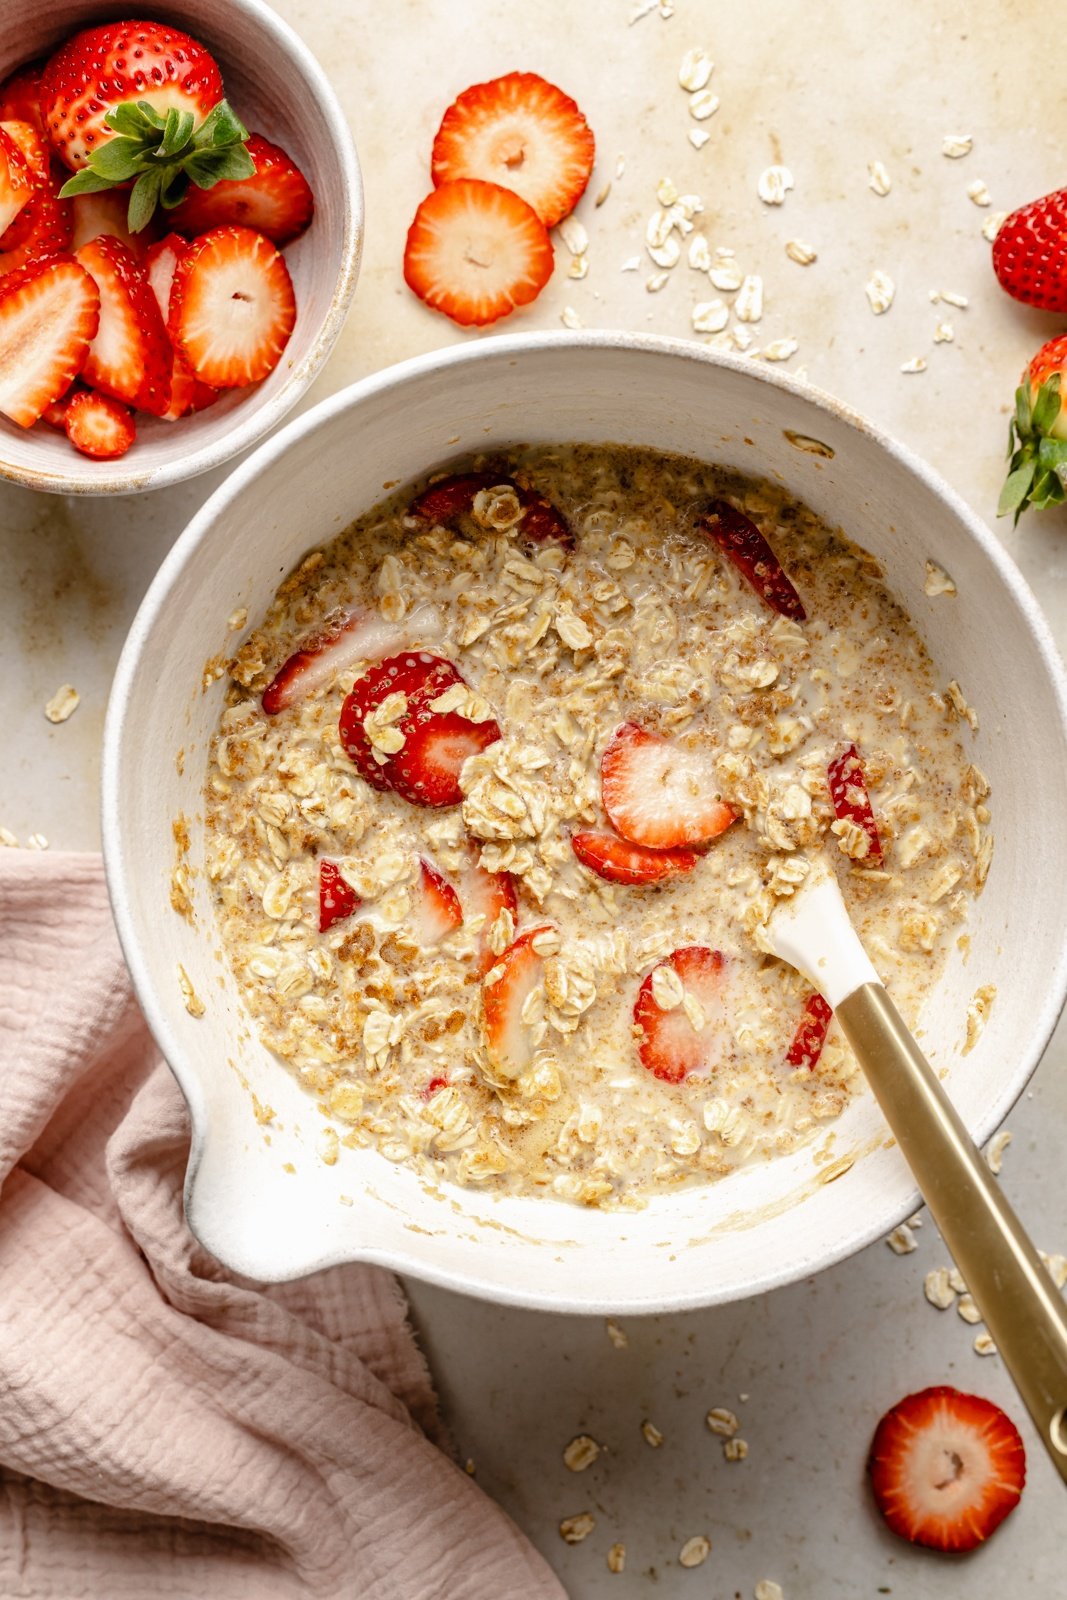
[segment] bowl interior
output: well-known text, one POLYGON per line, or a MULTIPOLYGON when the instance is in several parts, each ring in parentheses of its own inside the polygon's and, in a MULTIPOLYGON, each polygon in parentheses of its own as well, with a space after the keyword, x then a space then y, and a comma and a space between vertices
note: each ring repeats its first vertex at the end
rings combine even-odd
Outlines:
POLYGON ((656 1199, 641 1213, 602 1213, 551 1202, 436 1189, 372 1152, 349 1152, 331 1169, 315 1155, 322 1119, 313 1103, 255 1041, 219 951, 203 872, 195 878, 195 927, 167 910, 174 816, 183 811, 192 825, 192 864, 202 864, 201 791, 206 748, 224 693, 218 680, 201 690, 204 662, 235 647, 224 619, 238 605, 255 621, 295 560, 380 498, 384 489, 469 450, 523 441, 624 442, 691 454, 775 478, 883 561, 891 588, 918 625, 944 683, 956 677, 982 720, 962 737, 991 781, 995 852, 988 884, 971 911, 969 956, 956 949, 923 1017, 923 1044, 976 1137, 988 1135, 1021 1090, 1050 1033, 1066 987, 1059 886, 1067 856, 1067 813, 1060 800, 1067 751, 1060 670, 1033 600, 989 533, 921 466, 824 399, 693 346, 618 335, 497 340, 408 363, 333 398, 262 449, 211 500, 167 560, 130 634, 110 709, 105 758, 105 845, 119 929, 148 1018, 192 1105, 195 1137, 188 1202, 191 1222, 207 1246, 231 1266, 259 1277, 280 1278, 344 1258, 365 1257, 487 1297, 569 1310, 649 1310, 703 1304, 757 1292, 825 1266, 892 1227, 915 1204, 913 1181, 868 1094, 813 1144, 715 1184, 656 1199), (963 1057, 966 1005, 979 985, 993 983, 998 994, 979 1044, 963 1057), (957 597, 925 595, 925 561, 932 556, 955 577, 957 597), (196 1021, 183 1010, 175 962, 183 963, 207 1009, 196 1021), (244 1080, 277 1114, 269 1129, 258 1125, 244 1080))
MULTIPOLYGON (((27 431, 0 417, 0 475, 38 489, 72 493, 117 493, 162 487, 208 470, 253 443, 280 420, 306 388, 338 335, 355 286, 362 238, 362 196, 354 149, 337 102, 321 70, 296 35, 258 0, 183 0, 182 6, 154 5, 145 10, 196 36, 213 52, 222 70, 227 95, 248 127, 283 145, 306 174, 316 200, 315 218, 306 233, 284 251, 297 299, 297 323, 281 363, 258 387, 226 395, 209 409, 171 424, 138 413, 138 438, 128 455, 117 462, 95 462, 76 453, 62 434, 41 424, 27 431)), ((73 32, 123 14, 121 7, 96 0, 42 0, 0 8, 0 79, 26 61, 46 55, 73 32)))

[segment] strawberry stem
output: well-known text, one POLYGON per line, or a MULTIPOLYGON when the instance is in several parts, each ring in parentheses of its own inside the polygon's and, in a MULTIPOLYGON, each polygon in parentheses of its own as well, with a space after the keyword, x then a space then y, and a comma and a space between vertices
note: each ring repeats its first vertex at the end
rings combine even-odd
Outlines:
POLYGON ((163 116, 148 101, 124 102, 106 113, 105 121, 115 135, 92 152, 88 164, 62 187, 60 199, 96 192, 132 183, 128 207, 128 223, 131 233, 141 232, 158 207, 173 209, 184 197, 191 182, 205 190, 224 180, 239 180, 252 176, 257 168, 247 148, 248 132, 224 99, 197 125, 191 112, 172 107, 163 116))
POLYGON ((1028 379, 1016 391, 1014 412, 1009 431, 1009 471, 999 498, 997 516, 1013 513, 1015 525, 1028 505, 1040 510, 1067 500, 1067 440, 1052 436, 1052 431, 1060 416, 1062 401, 1060 393, 1061 375, 1054 372, 1039 388, 1034 399, 1028 379))

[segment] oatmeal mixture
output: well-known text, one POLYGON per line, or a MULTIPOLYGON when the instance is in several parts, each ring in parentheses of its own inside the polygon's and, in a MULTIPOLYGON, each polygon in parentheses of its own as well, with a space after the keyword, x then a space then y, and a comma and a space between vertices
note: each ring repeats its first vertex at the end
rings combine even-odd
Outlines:
POLYGON ((331 1145, 370 1146, 435 1178, 604 1206, 639 1205, 654 1191, 726 1175, 742 1163, 790 1150, 841 1112, 855 1086, 856 1064, 798 973, 761 952, 760 930, 776 900, 803 881, 812 851, 833 857, 857 928, 904 1015, 912 1023, 989 868, 987 785, 964 753, 974 715, 956 683, 945 689, 872 558, 771 485, 686 459, 618 447, 519 449, 382 503, 286 578, 264 620, 239 648, 207 775, 208 865, 224 947, 262 1040, 323 1103, 331 1145), (734 522, 764 534, 785 571, 782 580, 715 538, 734 522))

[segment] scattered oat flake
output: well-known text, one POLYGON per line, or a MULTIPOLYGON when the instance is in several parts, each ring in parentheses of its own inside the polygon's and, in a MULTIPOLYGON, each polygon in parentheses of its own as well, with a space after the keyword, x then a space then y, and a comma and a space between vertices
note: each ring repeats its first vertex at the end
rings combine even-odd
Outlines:
POLYGON ((662 208, 669 208, 678 200, 679 194, 677 187, 671 179, 666 177, 660 179, 656 189, 656 196, 662 208))
POLYGON ((1002 1129, 991 1140, 986 1152, 986 1159, 989 1169, 995 1176, 999 1176, 1002 1168, 1003 1155, 1007 1147, 1012 1141, 1013 1135, 1008 1129, 1002 1129))
POLYGON ((988 207, 991 203, 991 197, 987 185, 981 179, 976 179, 967 186, 966 193, 975 205, 982 207, 988 207))
POLYGON ((981 1312, 970 1293, 963 1293, 958 1300, 956 1308, 959 1315, 964 1321, 972 1325, 979 1324, 982 1320, 981 1312))
POLYGON ((558 233, 566 249, 574 256, 582 256, 588 248, 589 237, 586 229, 578 219, 572 215, 564 219, 558 226, 558 233))
POLYGON ((659 245, 651 245, 646 246, 649 256, 657 266, 669 270, 678 264, 681 256, 681 245, 678 239, 671 234, 659 245))
POLYGON ((626 1549, 624 1543, 615 1543, 608 1549, 606 1561, 609 1571, 615 1574, 622 1573, 625 1567, 626 1549))
POLYGON ((945 320, 936 325, 933 335, 933 342, 936 344, 953 342, 954 338, 954 330, 951 324, 945 320))
POLYGON ((73 713, 80 702, 80 696, 75 688, 69 684, 63 684, 45 705, 44 713, 49 722, 56 724, 64 723, 73 713))
POLYGON ((891 180, 889 172, 883 162, 876 160, 868 162, 868 187, 877 195, 883 197, 889 194, 891 187, 891 180))
POLYGON ((624 272, 640 270, 641 260, 639 256, 633 256, 624 262, 620 270, 624 272))
POLYGON ((992 214, 982 225, 981 232, 983 237, 990 242, 994 241, 1007 218, 1009 212, 999 211, 992 214))
POLYGON ((708 274, 712 285, 721 292, 731 292, 739 289, 743 281, 743 275, 740 268, 732 258, 720 258, 713 263, 708 274))
POLYGON ((606 1333, 612 1345, 617 1349, 624 1349, 628 1347, 628 1336, 613 1320, 607 1320, 605 1324, 606 1333))
POLYGON ((664 1434, 647 1418, 641 1425, 641 1431, 646 1443, 653 1448, 658 1448, 663 1444, 664 1434))
POLYGON ((951 134, 944 136, 942 144, 942 154, 951 159, 958 159, 969 154, 973 147, 973 139, 970 135, 951 134))
POLYGON ((609 197, 611 191, 612 183, 609 178, 595 196, 594 204, 596 208, 601 207, 609 197))
POLYGON ((18 848, 19 841, 15 834, 5 827, 0 826, 0 846, 7 848, 18 848))
POLYGON ((735 1414, 727 1408, 716 1407, 709 1410, 705 1417, 706 1424, 710 1431, 720 1437, 727 1439, 733 1438, 739 1430, 740 1424, 739 1420, 735 1414))
POLYGON ((704 1535, 697 1535, 687 1540, 679 1552, 679 1564, 686 1568, 694 1568, 703 1564, 706 1560, 711 1550, 711 1543, 704 1535))
POLYGON ((678 81, 683 89, 692 92, 704 89, 713 72, 714 64, 707 52, 699 47, 693 47, 686 51, 682 58, 678 76, 678 81))
POLYGON ((756 323, 763 317, 763 278, 754 274, 744 277, 734 308, 737 319, 743 323, 756 323))
POLYGON ((801 239, 792 239, 786 242, 785 249, 787 255, 792 261, 805 266, 814 263, 817 258, 817 253, 811 245, 801 239))
POLYGON ((227 620, 227 626, 230 631, 240 631, 245 627, 248 617, 248 611, 246 607, 240 607, 232 612, 227 620))
POLYGON ((901 364, 900 371, 904 374, 917 374, 927 371, 927 362, 925 358, 920 356, 916 356, 901 364))
POLYGON ((339 1155, 339 1136, 334 1128, 325 1128, 320 1136, 318 1144, 318 1154, 323 1163, 329 1166, 335 1165, 339 1155))
POLYGON ((563 1450, 563 1461, 568 1470, 575 1473, 583 1472, 597 1460, 602 1449, 597 1441, 587 1434, 581 1434, 572 1439, 563 1450))
POLYGON ((929 1303, 938 1309, 944 1310, 952 1306, 955 1300, 955 1294, 949 1282, 949 1269, 941 1267, 932 1270, 924 1276, 924 1293, 929 1303))
POLYGON ((884 314, 892 305, 895 293, 895 284, 888 274, 880 270, 874 270, 865 286, 865 292, 872 311, 876 315, 884 314))
POLYGON ((625 156, 620 154, 616 159, 614 174, 616 180, 623 178, 625 168, 625 156))
POLYGON ((784 1593, 780 1585, 773 1580, 765 1579, 756 1583, 753 1593, 755 1600, 785 1600, 784 1593))
POLYGON ((945 570, 937 563, 928 559, 925 564, 926 575, 924 590, 927 596, 934 597, 942 595, 956 595, 957 587, 954 581, 945 570))
POLYGON ((911 1228, 905 1223, 895 1228, 887 1238, 886 1242, 896 1255, 904 1255, 912 1252, 918 1247, 911 1228))
POLYGON ((581 328, 583 325, 580 318, 575 310, 569 306, 565 306, 560 315, 560 320, 565 327, 573 330, 581 328))
POLYGON ((931 289, 929 293, 931 302, 935 304, 940 301, 959 309, 967 309, 969 302, 967 296, 957 292, 946 290, 931 289))
POLYGON ((706 273, 711 267, 711 257, 706 236, 700 233, 695 233, 690 240, 687 255, 688 264, 692 269, 706 273))
POLYGON ((638 4, 632 10, 628 20, 628 25, 633 25, 658 8, 659 0, 638 0, 638 4))
POLYGON ((1067 1284, 1067 1256, 1058 1253, 1044 1258, 1046 1267, 1056 1287, 1062 1290, 1067 1284))
POLYGON ((568 1544, 578 1544, 588 1537, 595 1527, 595 1519, 588 1511, 562 1520, 559 1525, 560 1536, 568 1544))
POLYGON ((983 1030, 997 992, 995 985, 986 985, 979 987, 968 1006, 966 1017, 966 1039, 961 1053, 966 1056, 977 1043, 983 1030))
POLYGON ((799 347, 798 341, 792 337, 786 337, 772 341, 763 347, 763 358, 773 362, 788 360, 794 355, 799 347))
POLYGON ((709 131, 699 128, 689 130, 687 136, 689 141, 694 148, 698 150, 702 149, 711 137, 709 131))
POLYGON ((983 1331, 974 1338, 974 1350, 980 1356, 996 1355, 997 1351, 996 1345, 989 1332, 983 1331))
POLYGON ((962 1294, 967 1293, 967 1285, 958 1269, 955 1265, 948 1270, 948 1281, 950 1286, 956 1294, 962 1294))
POLYGON ((795 187, 795 181, 791 170, 783 165, 772 165, 762 172, 757 182, 757 194, 763 203, 770 206, 781 206, 784 202, 786 193, 795 187))
POLYGON ((661 291, 669 279, 669 272, 662 271, 651 275, 646 280, 645 285, 647 293, 655 293, 661 291))
POLYGON ((978 713, 967 703, 960 685, 957 680, 950 680, 946 687, 946 696, 958 716, 969 724, 973 731, 978 731, 978 713))
POLYGON ((355 1204, 352 1196, 344 1193, 338 1195, 339 1204, 346 1207, 351 1207, 355 1204))
POLYGON ((710 301, 697 303, 692 309, 691 318, 694 331, 704 333, 715 333, 724 329, 729 321, 730 312, 726 304, 720 298, 710 301))
POLYGON ((572 257, 568 267, 568 277, 572 279, 584 279, 588 273, 589 267, 587 255, 572 257))
POLYGON ((702 121, 708 119, 718 110, 720 103, 719 97, 707 88, 691 94, 689 102, 689 113, 695 120, 702 121))
POLYGON ((32 832, 27 839, 27 848, 34 850, 43 851, 49 849, 49 842, 46 836, 39 832, 32 832))
POLYGON ((732 1438, 724 1441, 723 1448, 724 1458, 729 1462, 741 1462, 747 1458, 749 1451, 748 1443, 743 1438, 732 1438))
POLYGON ((190 979, 184 967, 179 963, 177 967, 178 979, 185 1007, 188 1013, 195 1018, 203 1016, 205 1012, 204 1004, 197 995, 190 979))

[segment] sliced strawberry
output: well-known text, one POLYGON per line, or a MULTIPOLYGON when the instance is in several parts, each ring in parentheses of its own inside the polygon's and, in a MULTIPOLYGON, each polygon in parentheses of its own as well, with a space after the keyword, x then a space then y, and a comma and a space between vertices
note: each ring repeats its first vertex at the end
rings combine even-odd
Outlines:
POLYGON ((892 1531, 911 1542, 942 1551, 967 1551, 985 1541, 1018 1504, 1026 1478, 1025 1452, 1020 1435, 1007 1415, 988 1400, 945 1386, 935 1386, 906 1397, 886 1413, 879 1422, 870 1451, 869 1468, 876 1505, 892 1531))
POLYGON ((115 459, 125 454, 136 438, 136 426, 131 410, 108 395, 84 389, 73 396, 65 408, 64 426, 70 441, 80 453, 98 459, 115 459))
POLYGON ((49 154, 44 143, 28 121, 0 121, 0 128, 18 148, 26 166, 31 188, 29 199, 0 236, 0 255, 17 250, 31 241, 40 224, 41 208, 32 204, 39 192, 54 187, 49 154))
POLYGON ((0 276, 28 266, 51 259, 70 250, 72 210, 69 203, 58 198, 58 185, 51 173, 48 178, 39 182, 30 200, 17 219, 11 234, 19 243, 7 243, 7 233, 0 242, 0 276))
POLYGON ((238 225, 253 229, 282 247, 304 232, 313 217, 314 205, 313 193, 304 175, 284 150, 255 133, 248 138, 246 147, 255 164, 255 175, 242 179, 220 181, 207 190, 192 186, 186 196, 170 214, 171 227, 191 237, 219 226, 238 225))
POLYGON ((65 433, 66 412, 70 401, 76 392, 83 392, 75 386, 68 391, 66 395, 50 403, 42 412, 39 420, 48 426, 65 433))
POLYGON ((677 950, 653 967, 640 986, 633 1013, 639 1059, 644 1067, 663 1081, 679 1083, 691 1075, 709 1074, 721 1058, 726 1017, 723 994, 725 960, 721 952, 700 946, 689 946, 677 950), (687 994, 697 1001, 705 1021, 697 1029, 682 1003, 664 1011, 655 999, 654 974, 658 969, 670 967, 677 974, 687 994))
POLYGON ((334 862, 320 858, 319 867, 319 932, 326 932, 334 923, 351 915, 361 904, 359 897, 347 882, 334 862))
POLYGON ((19 146, 7 131, 0 125, 0 234, 5 233, 31 199, 35 188, 35 178, 19 146))
POLYGON ((0 121, 16 120, 30 123, 40 137, 47 137, 40 104, 40 83, 44 62, 38 62, 22 67, 0 86, 0 121))
POLYGON ((818 1061, 824 1045, 833 1013, 830 1007, 820 994, 814 993, 807 998, 795 1033, 785 1058, 789 1066, 814 1068, 818 1061))
POLYGON ((42 181, 50 176, 50 154, 46 143, 30 121, 17 119, 0 119, 0 128, 18 148, 33 178, 42 181))
MULTIPOLYGON (((165 326, 169 320, 171 289, 178 262, 188 249, 188 244, 179 234, 172 232, 149 248, 145 258, 145 269, 165 326)), ((167 410, 162 414, 163 420, 174 421, 194 410, 202 409, 216 400, 219 392, 198 379, 180 351, 172 347, 172 362, 170 400, 167 410)))
POLYGON ((509 487, 514 491, 523 509, 522 517, 515 526, 517 533, 539 544, 551 540, 570 547, 574 544, 573 534, 562 516, 547 498, 505 476, 485 472, 450 475, 434 482, 411 502, 410 512, 436 524, 449 525, 460 517, 471 513, 478 493, 494 487, 509 487))
POLYGON ((408 233, 404 256, 404 280, 420 299, 462 326, 490 324, 537 297, 553 270, 553 249, 547 231, 531 207, 516 194, 499 186, 474 179, 442 184, 421 202, 408 233))
POLYGON ((97 328, 100 302, 93 280, 72 257, 31 265, 0 279, 0 412, 24 428, 30 427, 52 403, 64 395, 83 366, 97 328))
POLYGON ((446 807, 460 804, 463 798, 459 780, 464 762, 501 738, 503 733, 495 720, 476 722, 468 720, 457 711, 442 713, 429 710, 429 703, 435 696, 435 690, 421 690, 410 702, 407 716, 401 725, 406 738, 402 749, 389 760, 389 778, 392 789, 411 803, 431 807, 446 807))
POLYGON ((692 850, 678 849, 653 850, 631 843, 605 831, 584 831, 572 835, 571 843, 574 854, 581 863, 602 878, 610 882, 634 886, 655 882, 692 872, 700 857, 692 850))
POLYGON ((880 867, 883 863, 883 850, 861 762, 855 745, 851 744, 827 766, 828 780, 831 797, 837 819, 853 821, 864 831, 868 840, 868 853, 866 860, 880 867))
POLYGON ((162 415, 169 405, 171 350, 156 300, 138 259, 117 237, 103 234, 81 247, 76 256, 97 283, 101 301, 100 325, 84 368, 84 379, 92 388, 155 415, 162 415))
POLYGON ((269 716, 288 709, 356 662, 377 659, 417 641, 431 641, 442 632, 442 620, 435 607, 423 604, 398 623, 390 623, 379 615, 358 610, 335 612, 317 631, 301 641, 300 648, 285 661, 264 692, 262 698, 263 709, 269 716))
POLYGON ((766 538, 745 514, 724 500, 715 500, 698 520, 698 524, 733 563, 771 610, 799 621, 806 620, 806 612, 800 597, 784 571, 766 538))
POLYGON ((715 773, 709 759, 699 751, 687 749, 669 739, 646 730, 631 722, 618 727, 601 760, 602 801, 612 826, 626 841, 660 851, 709 842, 723 832, 735 819, 736 813, 717 796, 715 773))
POLYGON ((552 931, 548 925, 541 925, 523 932, 512 942, 486 974, 483 983, 483 1016, 487 1050, 493 1069, 508 1079, 517 1079, 532 1061, 534 1048, 531 1030, 521 1019, 527 1000, 544 978, 544 963, 532 944, 538 935, 552 931))
POLYGON ((365 718, 379 708, 391 694, 404 695, 406 703, 403 714, 394 724, 402 733, 412 701, 426 689, 431 699, 462 679, 456 667, 448 660, 423 651, 391 655, 372 667, 357 680, 343 704, 339 720, 339 735, 343 747, 366 781, 383 792, 391 790, 391 757, 375 748, 366 732, 365 718))
POLYGON ((514 191, 532 207, 545 226, 550 228, 573 210, 588 183, 595 155, 595 138, 576 102, 537 74, 516 72, 466 89, 447 110, 432 147, 432 174, 435 185, 461 179, 482 179, 514 191))
POLYGON ((243 387, 266 378, 279 363, 295 324, 296 306, 291 279, 282 256, 270 240, 246 227, 219 227, 197 238, 178 262, 172 285, 169 332, 197 376, 215 388, 243 387))
POLYGON ((423 857, 420 861, 420 875, 416 916, 417 932, 420 944, 426 948, 436 945, 446 936, 462 925, 463 916, 459 897, 455 889, 430 862, 423 857))
POLYGON ((482 976, 494 965, 496 958, 488 943, 490 931, 503 911, 508 911, 514 922, 518 916, 518 904, 515 880, 509 872, 490 872, 479 863, 477 847, 471 845, 470 860, 460 879, 460 898, 465 920, 482 919, 479 935, 479 970, 482 976))
POLYGON ((72 209, 73 247, 75 251, 103 235, 109 235, 119 240, 139 260, 143 259, 154 232, 150 227, 135 235, 128 227, 128 194, 124 191, 111 191, 77 195, 67 202, 72 209))

